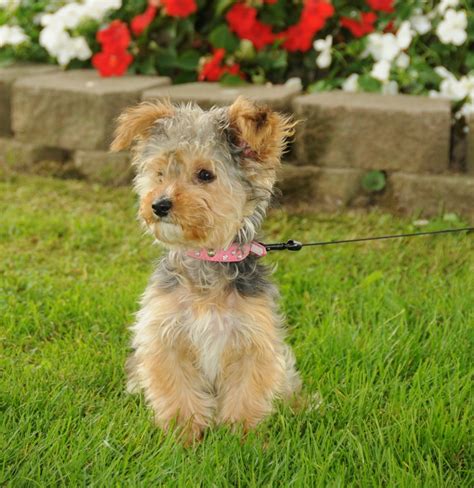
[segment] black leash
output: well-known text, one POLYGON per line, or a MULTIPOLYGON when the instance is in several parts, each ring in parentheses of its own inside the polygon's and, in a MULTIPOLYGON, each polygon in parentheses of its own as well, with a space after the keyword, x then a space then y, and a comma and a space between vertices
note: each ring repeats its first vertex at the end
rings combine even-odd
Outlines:
POLYGON ((391 235, 340 240, 315 242, 309 243, 302 243, 291 239, 284 243, 263 244, 267 251, 285 250, 294 251, 299 251, 302 247, 315 246, 321 246, 370 241, 379 240, 401 238, 431 235, 464 232, 474 232, 474 227, 464 227, 466 228, 448 229, 437 231, 422 232, 391 235))

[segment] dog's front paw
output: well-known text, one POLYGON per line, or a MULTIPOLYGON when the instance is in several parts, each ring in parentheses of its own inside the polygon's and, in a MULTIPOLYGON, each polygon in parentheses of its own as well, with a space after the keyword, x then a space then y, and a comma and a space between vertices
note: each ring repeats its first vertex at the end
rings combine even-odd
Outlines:
POLYGON ((191 418, 184 420, 176 418, 170 421, 163 421, 160 419, 155 417, 155 422, 157 426, 167 433, 171 432, 174 433, 178 441, 185 447, 189 447, 196 443, 201 441, 204 435, 204 432, 207 426, 205 423, 197 421, 191 418))

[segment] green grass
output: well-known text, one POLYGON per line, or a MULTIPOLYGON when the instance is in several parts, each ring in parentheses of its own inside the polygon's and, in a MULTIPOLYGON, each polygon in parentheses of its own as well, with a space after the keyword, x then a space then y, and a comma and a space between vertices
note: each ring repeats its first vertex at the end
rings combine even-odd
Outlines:
MULTIPOLYGON (((141 232, 135 219, 136 203, 129 189, 112 190, 71 181, 67 182, 18 176, 0 184, 0 355, 1 359, 0 396, 1 417, 0 486, 248 486, 473 487, 472 426, 472 347, 474 316, 474 237, 454 235, 302 250, 298 253, 273 254, 266 259, 278 265, 275 277, 282 291, 282 309, 288 317, 288 340, 293 346, 307 392, 319 392, 323 400, 319 410, 294 414, 283 407, 244 442, 223 428, 210 431, 199 446, 186 450, 154 428, 142 397, 125 395, 123 369, 132 318, 159 251, 141 232)), ((361 236, 413 230, 411 219, 401 219, 383 213, 289 216, 278 209, 269 219, 265 228, 268 242, 292 238, 307 240, 361 236)), ((429 223, 430 230, 463 223, 440 220, 429 223)))

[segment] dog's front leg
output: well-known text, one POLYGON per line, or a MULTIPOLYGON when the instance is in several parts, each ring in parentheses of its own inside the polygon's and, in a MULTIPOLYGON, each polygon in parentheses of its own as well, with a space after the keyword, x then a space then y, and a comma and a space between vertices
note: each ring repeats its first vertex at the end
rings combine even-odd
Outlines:
POLYGON ((137 350, 135 354, 140 378, 148 402, 154 411, 156 423, 166 431, 174 425, 181 431, 182 438, 186 443, 201 438, 204 429, 208 426, 214 412, 215 400, 209 392, 209 387, 200 372, 196 367, 196 361, 192 349, 186 344, 175 344, 171 346, 167 344, 155 343, 145 351, 137 350))
POLYGON ((241 424, 245 432, 255 426, 271 412, 275 398, 281 398, 285 389, 286 375, 283 362, 271 347, 263 348, 256 346, 251 346, 228 354, 218 383, 218 391, 217 422, 223 424, 241 424))

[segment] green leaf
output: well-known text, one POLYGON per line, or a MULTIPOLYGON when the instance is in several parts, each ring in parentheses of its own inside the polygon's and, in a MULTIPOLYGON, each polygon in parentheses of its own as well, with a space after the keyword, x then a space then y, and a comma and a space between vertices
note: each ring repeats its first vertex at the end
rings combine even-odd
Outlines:
POLYGON ((233 2, 233 0, 218 0, 215 9, 216 15, 221 15, 233 2))
POLYGON ((15 60, 14 54, 12 50, 6 49, 4 50, 6 51, 0 52, 0 67, 3 68, 8 66, 14 64, 15 60))
POLYGON ((288 63, 287 60, 288 56, 287 51, 281 50, 277 50, 273 51, 271 56, 272 64, 273 69, 282 69, 286 68, 288 63))
POLYGON ((197 73, 192 71, 186 71, 184 70, 179 73, 175 75, 173 75, 173 84, 187 83, 191 82, 195 82, 197 79, 197 73))
POLYGON ((474 51, 469 51, 467 54, 465 63, 469 71, 474 70, 474 51))
POLYGON ((386 184, 386 177, 384 172, 380 171, 368 171, 363 177, 361 182, 363 189, 369 192, 377 192, 381 191, 385 188, 386 184))
POLYGON ((248 83, 247 82, 238 76, 233 74, 227 73, 226 73, 221 77, 220 81, 219 79, 221 85, 226 86, 238 86, 245 85, 248 83))
POLYGON ((195 50, 187 50, 181 54, 175 64, 176 67, 186 71, 195 71, 197 68, 199 62, 200 56, 199 52, 195 50))
POLYGON ((229 28, 225 24, 221 24, 221 25, 212 30, 208 38, 209 42, 216 48, 224 48, 228 52, 234 52, 239 46, 239 40, 235 35, 230 32, 229 28))
POLYGON ((328 81, 326 80, 320 80, 308 86, 308 93, 313 93, 326 91, 330 89, 331 87, 328 81))
POLYGON ((176 66, 177 60, 177 55, 175 49, 160 49, 157 54, 156 59, 156 63, 159 74, 166 75, 172 74, 172 69, 176 66))
POLYGON ((381 88, 381 82, 370 76, 365 74, 366 75, 361 75, 358 79, 358 84, 360 88, 364 91, 369 92, 380 92, 381 88))
POLYGON ((147 57, 145 61, 139 64, 137 68, 139 73, 145 75, 155 75, 157 74, 157 70, 155 65, 155 61, 153 57, 147 57))
POLYGON ((279 28, 283 28, 288 25, 288 21, 289 21, 287 13, 285 9, 285 1, 280 3, 270 4, 265 5, 264 9, 260 12, 260 19, 263 23, 271 25, 279 28))

